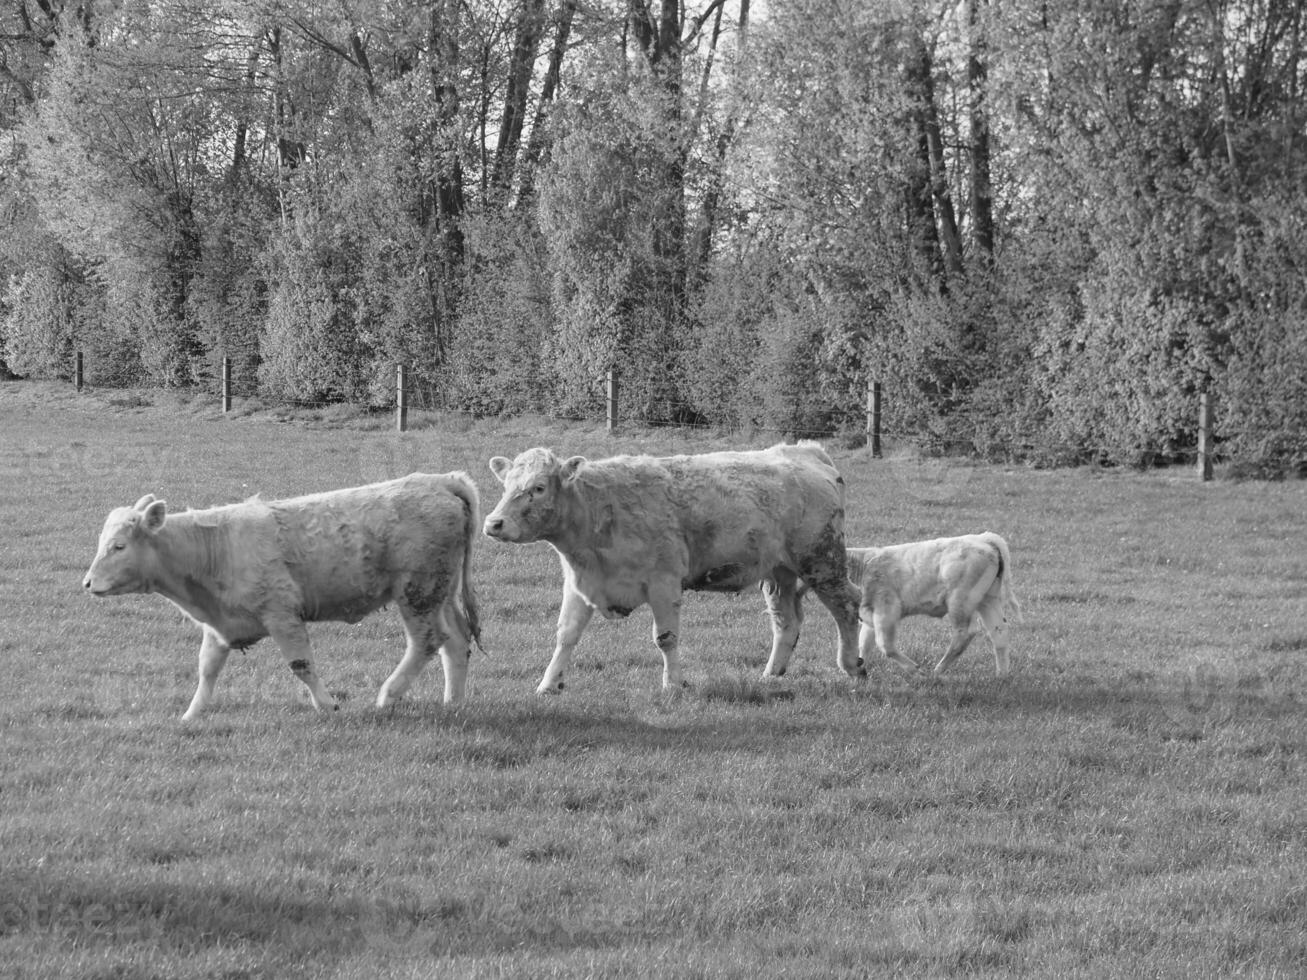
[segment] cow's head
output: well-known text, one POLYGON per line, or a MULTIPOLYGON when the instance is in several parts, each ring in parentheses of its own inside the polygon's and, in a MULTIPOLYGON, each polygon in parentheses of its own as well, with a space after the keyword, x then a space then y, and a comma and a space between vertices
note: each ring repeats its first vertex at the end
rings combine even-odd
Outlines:
POLYGON ((153 495, 145 495, 131 507, 117 508, 109 514, 100 537, 98 551, 84 580, 84 588, 94 596, 107 596, 149 591, 157 558, 154 537, 167 519, 165 501, 155 499, 153 495))
POLYGON ((504 457, 494 457, 489 462, 491 470, 504 487, 504 494, 495 508, 485 519, 483 530, 486 535, 501 541, 523 543, 546 539, 559 531, 564 500, 579 469, 587 461, 580 455, 562 461, 548 449, 538 448, 525 451, 512 461, 504 457))

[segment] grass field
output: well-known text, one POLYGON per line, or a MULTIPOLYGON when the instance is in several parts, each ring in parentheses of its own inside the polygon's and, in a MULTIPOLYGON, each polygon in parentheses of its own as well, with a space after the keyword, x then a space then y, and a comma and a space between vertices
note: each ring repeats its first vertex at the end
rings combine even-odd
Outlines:
MULTIPOLYGON (((1025 621, 1012 629, 1014 676, 996 680, 987 644, 977 641, 943 682, 908 677, 877 662, 861 686, 837 672, 832 620, 815 602, 787 678, 761 683, 770 636, 758 597, 689 596, 681 625, 689 692, 664 698, 647 608, 623 622, 593 621, 560 698, 532 693, 550 652, 561 577, 551 549, 478 540, 475 565, 489 655, 473 659, 468 702, 444 709, 437 664, 397 709, 378 712, 371 701, 403 649, 399 616, 389 609, 357 626, 316 626, 317 665, 331 690, 349 697, 336 715, 315 715, 276 649, 267 641, 228 662, 213 710, 195 725, 178 721, 192 694, 199 630, 157 595, 93 601, 80 590, 106 512, 151 490, 177 508, 329 489, 422 470, 471 472, 488 511, 499 497, 485 460, 543 443, 567 453, 694 452, 771 441, 654 430, 608 435, 597 425, 423 417, 402 437, 381 417, 243 410, 225 419, 210 404, 162 394, 74 393, 65 386, 0 383, 0 745, 0 976, 9 978, 754 977, 790 976, 1289 977, 1307 976, 1307 484, 1198 483, 1186 472, 1035 471, 830 448, 849 485, 849 543, 872 544, 991 528, 1009 538, 1025 621)), ((942 622, 911 619, 900 632, 903 652, 931 664, 948 641, 942 622)))

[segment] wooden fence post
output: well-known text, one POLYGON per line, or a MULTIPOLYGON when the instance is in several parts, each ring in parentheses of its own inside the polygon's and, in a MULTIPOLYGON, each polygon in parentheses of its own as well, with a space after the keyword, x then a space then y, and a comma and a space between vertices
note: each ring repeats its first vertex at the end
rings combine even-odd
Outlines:
POLYGON ((396 367, 396 427, 398 432, 404 432, 407 428, 408 396, 406 380, 406 366, 399 363, 396 367))
POLYGON ((608 433, 615 431, 619 416, 619 406, 618 373, 616 368, 610 368, 607 373, 606 380, 606 426, 608 433))
POLYGON ((871 381, 868 387, 866 413, 866 435, 867 443, 870 447, 873 458, 881 458, 882 454, 881 439, 881 421, 882 387, 880 381, 871 381))
POLYGON ((1201 481, 1210 481, 1213 477, 1213 445, 1212 441, 1213 415, 1211 400, 1207 392, 1202 392, 1199 397, 1197 466, 1198 474, 1201 481))
POLYGON ((229 356, 223 355, 221 365, 221 409, 223 413, 230 413, 232 405, 231 378, 231 361, 229 356))
POLYGON ((82 392, 84 383, 83 360, 83 352, 79 349, 75 354, 75 364, 74 377, 75 387, 78 392, 82 392))

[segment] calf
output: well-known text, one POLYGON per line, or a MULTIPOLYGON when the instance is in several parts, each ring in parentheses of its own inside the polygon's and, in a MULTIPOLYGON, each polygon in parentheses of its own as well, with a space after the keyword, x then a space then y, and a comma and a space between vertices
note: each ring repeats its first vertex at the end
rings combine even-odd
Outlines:
POLYGON ((941 675, 979 633, 986 632, 994 648, 996 673, 1001 676, 1009 671, 1006 628, 1008 610, 1019 616, 1020 608, 1011 586, 1011 562, 1007 542, 996 533, 986 533, 944 538, 878 548, 849 548, 848 553, 848 578, 861 590, 860 648, 864 658, 871 656, 872 637, 886 657, 915 671, 917 664, 897 652, 895 641, 896 624, 905 616, 920 615, 949 619, 955 630, 951 645, 933 670, 941 675))
POLYGON ((478 522, 479 500, 475 485, 465 473, 442 475, 416 474, 387 482, 270 502, 255 499, 217 508, 168 513, 164 502, 146 494, 133 506, 114 509, 108 517, 83 587, 94 597, 155 592, 169 599, 202 627, 197 690, 182 719, 194 719, 211 700, 215 683, 232 647, 241 649, 271 635, 318 710, 338 707, 313 669, 306 622, 333 620, 354 623, 392 601, 399 607, 408 641, 404 657, 379 690, 379 708, 400 697, 439 649, 445 674, 444 700, 451 703, 463 697, 472 639, 479 643, 478 610, 470 579, 471 544, 478 522))
POLYGON ((858 595, 846 577, 843 480, 825 452, 816 444, 780 445, 766 450, 666 457, 622 456, 593 462, 577 455, 565 460, 542 448, 527 450, 513 460, 495 456, 488 465, 504 487, 504 496, 483 524, 487 536, 510 543, 548 542, 560 556, 564 581, 555 650, 537 691, 560 692, 571 654, 593 613, 619 619, 648 602, 654 617, 653 635, 664 661, 663 688, 680 688, 679 619, 683 590, 737 592, 762 584, 773 626, 773 646, 764 675, 782 676, 799 637, 801 618, 797 587, 801 577, 832 613, 840 631, 838 663, 850 676, 866 676, 856 650, 858 595))

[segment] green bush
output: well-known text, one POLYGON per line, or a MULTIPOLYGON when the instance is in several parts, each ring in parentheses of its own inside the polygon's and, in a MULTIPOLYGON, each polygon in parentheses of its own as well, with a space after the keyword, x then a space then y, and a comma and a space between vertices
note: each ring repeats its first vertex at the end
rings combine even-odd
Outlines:
POLYGON ((518 414, 544 410, 552 381, 553 358, 547 355, 553 326, 549 274, 540 236, 524 223, 508 218, 485 218, 468 228, 469 261, 455 340, 450 357, 449 382, 450 404, 478 415, 518 414))
POLYGON ((19 375, 43 378, 68 377, 72 366, 74 321, 71 315, 67 284, 60 268, 37 264, 10 278, 4 297, 5 315, 0 324, 0 335, 3 339, 3 358, 10 370, 19 375))
POLYGON ((285 238, 274 244, 271 260, 275 270, 260 346, 259 384, 262 393, 272 398, 293 403, 312 403, 362 400, 367 390, 368 352, 361 343, 339 282, 349 263, 333 249, 329 236, 306 220, 303 228, 290 230, 285 238))

